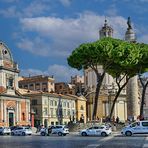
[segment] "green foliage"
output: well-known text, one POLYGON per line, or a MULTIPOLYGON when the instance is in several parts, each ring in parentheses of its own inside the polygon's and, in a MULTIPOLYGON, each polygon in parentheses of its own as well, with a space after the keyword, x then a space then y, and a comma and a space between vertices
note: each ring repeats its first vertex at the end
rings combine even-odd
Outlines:
POLYGON ((146 72, 148 67, 148 45, 146 44, 131 43, 117 39, 109 38, 103 38, 103 39, 90 43, 82 44, 72 52, 72 53, 68 58, 68 63, 71 67, 76 68, 80 70, 83 68, 93 67, 97 65, 102 65, 105 71, 106 71, 114 77, 118 75, 125 74, 126 72, 129 76, 133 76, 140 72, 138 71, 145 72, 146 72))

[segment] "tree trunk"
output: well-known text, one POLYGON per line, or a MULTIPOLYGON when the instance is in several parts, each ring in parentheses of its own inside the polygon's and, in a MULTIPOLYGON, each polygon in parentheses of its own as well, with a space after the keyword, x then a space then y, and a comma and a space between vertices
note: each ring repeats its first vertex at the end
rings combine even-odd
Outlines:
MULTIPOLYGON (((126 81, 121 87, 119 82, 118 84, 116 79, 116 81, 118 88, 118 90, 113 101, 113 106, 112 104, 111 111, 109 117, 110 121, 112 117, 112 115, 114 110, 115 104, 120 94, 123 89, 127 84, 129 80, 130 76, 128 79, 126 76, 126 81)), ((120 82, 121 82, 121 81, 120 80, 120 82)))
POLYGON ((98 107, 98 102, 99 98, 100 90, 104 76, 105 76, 105 72, 100 76, 97 72, 96 77, 97 75, 97 84, 95 96, 95 98, 94 102, 95 100, 94 105, 92 118, 94 121, 96 118, 98 107))
POLYGON ((145 99, 145 94, 148 83, 148 80, 145 85, 143 87, 142 95, 142 99, 140 107, 140 117, 143 117, 143 111, 145 99))
POLYGON ((120 88, 115 96, 115 97, 113 101, 113 102, 110 113, 109 118, 111 122, 112 115, 114 110, 115 104, 117 100, 117 99, 119 96, 122 89, 120 88))

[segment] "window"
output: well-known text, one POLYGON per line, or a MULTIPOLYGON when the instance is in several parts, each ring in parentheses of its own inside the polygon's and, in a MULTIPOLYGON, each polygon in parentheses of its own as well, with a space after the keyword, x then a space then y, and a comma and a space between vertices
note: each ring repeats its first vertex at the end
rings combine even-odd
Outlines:
POLYGON ((148 126, 148 122, 142 122, 142 126, 148 126))
POLYGON ((33 90, 34 89, 33 84, 30 84, 29 87, 29 89, 33 90))
POLYGON ((53 106, 53 100, 50 100, 50 106, 53 106))
POLYGON ((40 84, 38 83, 37 82, 35 88, 36 86, 36 90, 40 90, 40 84))
POLYGON ((63 107, 66 107, 66 102, 63 102, 63 107))
POLYGON ((54 125, 54 122, 51 122, 51 125, 54 125))
POLYGON ((35 99, 33 100, 32 101, 32 105, 37 105, 37 100, 35 99))
POLYGON ((55 101, 55 106, 57 106, 57 101, 55 101))
POLYGON ((70 114, 70 110, 68 108, 67 113, 68 117, 70 114))
POLYGON ((131 127, 135 127, 137 125, 136 121, 135 123, 131 124, 131 127))
POLYGON ((81 104, 80 110, 84 110, 83 104, 82 106, 81 104))
POLYGON ((47 90, 47 83, 42 83, 42 90, 45 91, 47 90))
POLYGON ((94 127, 94 129, 99 129, 99 127, 94 127))
POLYGON ((53 108, 50 108, 51 117, 53 117, 53 108))
POLYGON ((46 108, 44 108, 44 115, 48 115, 48 109, 46 108))
POLYGON ((67 106, 69 109, 69 102, 67 102, 67 106))
POLYGON ((24 88, 27 89, 28 89, 28 85, 24 85, 24 88))
POLYGON ((22 86, 23 85, 19 84, 19 88, 22 88, 22 86))
POLYGON ((13 87, 13 78, 9 78, 8 82, 8 86, 11 87, 13 87))
POLYGON ((64 116, 66 116, 66 109, 64 109, 64 116))
POLYGON ((72 108, 76 107, 75 106, 74 102, 72 102, 72 108))
POLYGON ((94 127, 90 127, 89 129, 94 129, 94 127))

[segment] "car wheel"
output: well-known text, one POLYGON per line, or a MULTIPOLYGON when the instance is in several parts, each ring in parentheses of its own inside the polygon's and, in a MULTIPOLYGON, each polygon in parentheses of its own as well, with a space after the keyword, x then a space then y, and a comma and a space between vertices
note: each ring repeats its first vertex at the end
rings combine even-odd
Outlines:
POLYGON ((62 136, 63 135, 60 131, 58 134, 58 136, 62 136))
POLYGON ((102 132, 101 135, 102 136, 104 137, 108 135, 104 132, 102 132))
POLYGON ((66 136, 66 134, 63 134, 63 136, 66 136))
POLYGON ((22 136, 25 136, 26 135, 24 131, 22 134, 22 136))
POLYGON ((132 134, 132 132, 130 131, 126 131, 125 134, 127 136, 131 136, 132 134))
POLYGON ((82 135, 83 136, 87 136, 87 133, 86 132, 82 132, 81 136, 82 135))
POLYGON ((45 132, 41 132, 41 135, 44 136, 45 136, 45 132))

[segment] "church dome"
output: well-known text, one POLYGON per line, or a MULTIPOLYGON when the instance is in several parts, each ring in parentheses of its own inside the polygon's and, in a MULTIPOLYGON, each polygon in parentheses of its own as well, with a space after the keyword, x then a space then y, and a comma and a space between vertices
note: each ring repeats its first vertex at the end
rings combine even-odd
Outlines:
POLYGON ((14 70, 18 70, 18 66, 17 63, 14 62, 13 59, 10 49, 1 41, 0 42, 0 64, 1 68, 4 68, 14 70))
POLYGON ((12 55, 8 47, 1 41, 0 42, 0 59, 10 61, 12 62, 13 60, 12 55))
POLYGON ((113 35, 113 31, 112 27, 111 27, 107 24, 107 20, 105 18, 105 22, 104 25, 99 32, 100 34, 100 39, 106 37, 112 37, 113 35))

